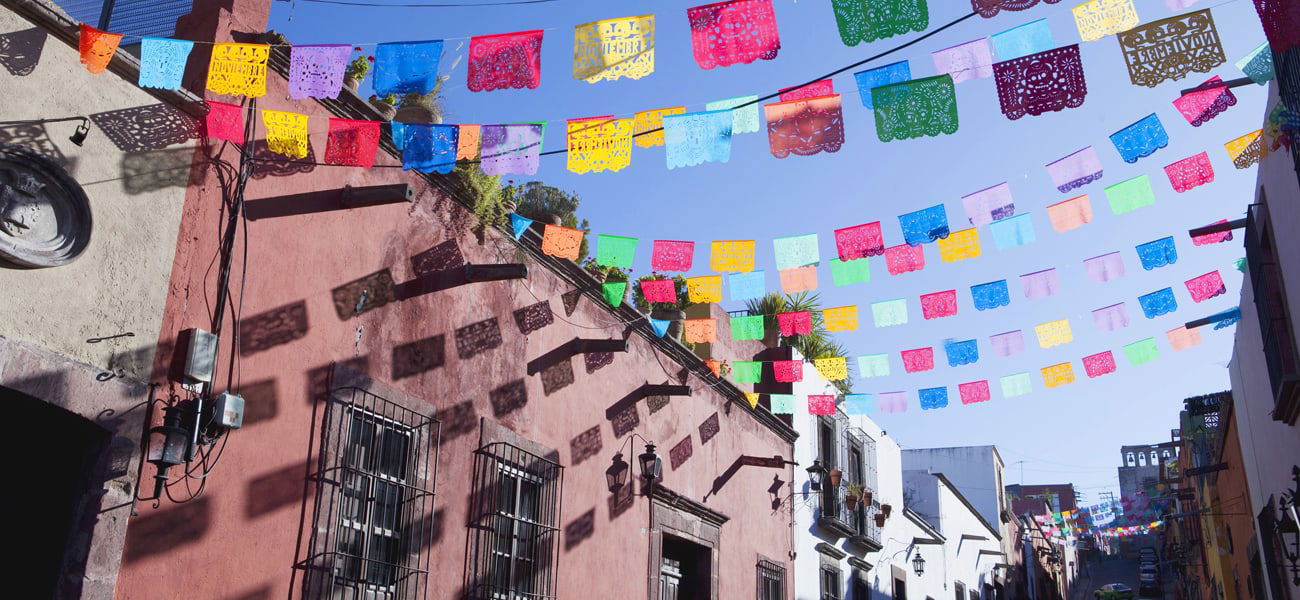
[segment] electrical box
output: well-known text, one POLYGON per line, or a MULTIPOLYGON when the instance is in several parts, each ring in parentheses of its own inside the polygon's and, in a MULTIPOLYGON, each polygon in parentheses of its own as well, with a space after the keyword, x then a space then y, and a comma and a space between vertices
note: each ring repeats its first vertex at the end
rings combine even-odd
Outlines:
POLYGON ((244 398, 240 395, 228 393, 221 393, 214 402, 213 425, 229 429, 238 429, 242 426, 245 404, 244 398))
POLYGON ((192 329, 184 331, 186 342, 185 348, 186 354, 183 374, 185 383, 211 383, 214 374, 218 351, 218 337, 213 333, 200 329, 192 329))

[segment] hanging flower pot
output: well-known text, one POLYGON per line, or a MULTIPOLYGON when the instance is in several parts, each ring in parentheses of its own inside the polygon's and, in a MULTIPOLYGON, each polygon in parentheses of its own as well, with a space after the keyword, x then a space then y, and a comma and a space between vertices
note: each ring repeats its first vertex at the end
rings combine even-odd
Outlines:
POLYGON ((862 502, 867 505, 869 505, 872 503, 873 495, 873 491, 867 490, 862 493, 862 502))
POLYGON ((842 470, 838 469, 831 469, 828 474, 829 479, 832 488, 838 488, 841 482, 842 478, 842 470))
POLYGON ((885 524, 885 520, 886 518, 884 514, 880 513, 876 513, 874 516, 875 522, 877 527, 883 527, 885 524))
POLYGON ((889 504, 882 504, 880 508, 881 512, 885 518, 889 517, 892 511, 892 506, 889 504))
POLYGON ((856 510, 860 497, 850 493, 845 495, 844 500, 846 508, 850 511, 856 510))

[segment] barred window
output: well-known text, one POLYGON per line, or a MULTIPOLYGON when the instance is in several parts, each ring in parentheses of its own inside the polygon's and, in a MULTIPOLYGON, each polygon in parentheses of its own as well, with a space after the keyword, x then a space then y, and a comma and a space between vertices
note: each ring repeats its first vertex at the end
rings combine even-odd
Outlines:
POLYGON ((774 562, 766 560, 759 560, 757 565, 758 579, 758 588, 757 599, 762 600, 784 600, 785 580, 785 571, 782 566, 774 562))
POLYGON ((474 497, 473 504, 476 515, 471 525, 473 546, 469 588, 473 599, 498 600, 544 599, 557 597, 555 564, 558 558, 558 529, 560 488, 562 481, 562 467, 553 460, 536 455, 506 443, 491 443, 476 451, 474 497))
POLYGON ((837 568, 827 565, 822 565, 820 573, 821 577, 821 600, 842 600, 843 596, 841 586, 841 571, 837 568))

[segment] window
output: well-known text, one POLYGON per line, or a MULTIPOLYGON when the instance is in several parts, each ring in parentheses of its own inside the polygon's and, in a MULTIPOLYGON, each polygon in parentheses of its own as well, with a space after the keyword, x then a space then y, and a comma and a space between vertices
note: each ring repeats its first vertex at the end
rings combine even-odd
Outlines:
POLYGON ((957 581, 959 582, 955 582, 954 588, 955 592, 955 600, 966 600, 966 587, 963 582, 957 581))
POLYGON ((343 559, 336 564, 335 575, 340 579, 373 587, 390 588, 396 584, 398 573, 394 565, 401 564, 402 545, 403 488, 406 484, 412 434, 411 429, 360 408, 350 407, 346 411, 347 442, 343 457, 342 492, 336 540, 338 553, 343 559))
POLYGON ((823 564, 820 571, 821 581, 821 600, 843 600, 841 585, 841 570, 835 567, 823 564))
POLYGON ((762 600, 784 600, 785 582, 785 571, 782 566, 774 562, 766 560, 759 560, 757 565, 758 581, 757 599, 762 600))
POLYGON ((1146 466, 1146 454, 1144 453, 1139 453, 1138 456, 1138 465, 1141 466, 1146 466))
POLYGON ((1153 450, 1150 454, 1150 465, 1154 466, 1159 464, 1159 460, 1157 452, 1153 450))
POLYGON ((498 600, 556 598, 555 569, 558 527, 561 467, 555 462, 506 443, 490 443, 476 451, 473 508, 476 514, 471 524, 473 549, 470 579, 470 598, 498 600))
POLYGON ((1298 372, 1296 343, 1285 294, 1284 283, 1265 198, 1261 188, 1260 203, 1252 205, 1248 218, 1245 247, 1249 278, 1252 286, 1265 357, 1272 389, 1279 404, 1274 413, 1274 419, 1292 422, 1295 409, 1292 399, 1282 397, 1284 380, 1298 372))
POLYGON ((895 576, 893 579, 893 600, 906 600, 906 586, 905 579, 895 576))
POLYGON ((1130 467, 1136 466, 1135 457, 1133 452, 1128 452, 1126 456, 1126 465, 1130 467))
MULTIPOLYGON (((824 468, 828 471, 840 468, 838 459, 838 449, 835 420, 828 418, 818 418, 818 456, 824 468)), ((824 517, 834 518, 838 517, 839 494, 838 489, 829 483, 829 478, 824 478, 821 497, 822 513, 824 517)))

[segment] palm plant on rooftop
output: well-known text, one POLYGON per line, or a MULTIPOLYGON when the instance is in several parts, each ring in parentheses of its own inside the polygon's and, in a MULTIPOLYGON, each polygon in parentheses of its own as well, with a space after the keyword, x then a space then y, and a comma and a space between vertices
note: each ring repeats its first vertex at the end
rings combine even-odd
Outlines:
MULTIPOLYGON (((764 343, 770 347, 784 345, 796 348, 805 359, 847 357, 847 350, 826 331, 822 315, 819 295, 806 292, 802 292, 792 295, 770 293, 758 299, 749 300, 746 307, 751 315, 764 315, 764 343), (812 328, 810 335, 780 336, 776 315, 780 313, 801 312, 811 312, 812 328)), ((838 391, 845 394, 852 393, 850 379, 830 382, 838 391)))

